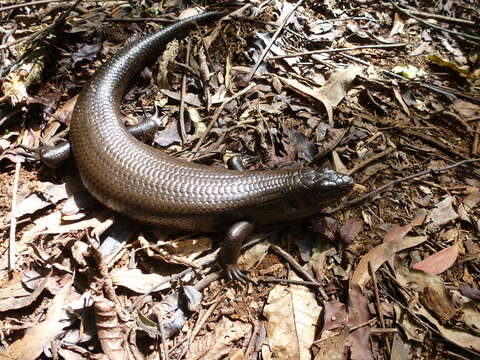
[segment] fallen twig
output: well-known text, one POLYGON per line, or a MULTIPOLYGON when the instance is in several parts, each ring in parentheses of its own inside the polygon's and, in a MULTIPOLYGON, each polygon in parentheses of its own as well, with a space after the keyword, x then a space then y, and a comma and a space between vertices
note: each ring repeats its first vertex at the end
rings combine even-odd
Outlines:
POLYGON ((351 175, 367 165, 377 160, 390 154, 395 151, 396 151, 396 147, 392 146, 379 153, 374 155, 371 157, 363 161, 352 169, 347 172, 347 175, 351 175))
POLYGON ((461 166, 471 163, 480 162, 480 158, 475 158, 473 159, 467 159, 441 168, 433 169, 428 169, 411 175, 394 180, 373 190, 370 192, 358 198, 348 201, 341 205, 330 210, 322 212, 323 214, 330 215, 348 207, 356 205, 363 202, 368 199, 373 197, 373 196, 393 187, 398 184, 406 181, 426 175, 432 174, 436 174, 442 172, 461 166))
POLYGON ((223 111, 224 107, 231 101, 243 95, 252 89, 256 85, 252 82, 250 85, 228 98, 224 100, 220 106, 216 110, 213 115, 211 120, 206 129, 202 134, 193 150, 191 156, 190 154, 189 160, 191 161, 195 155, 198 151, 204 140, 210 131, 213 127, 223 111))
MULTIPOLYGON (((378 285, 376 275, 371 262, 369 260, 368 265, 369 271, 373 282, 375 301, 378 315, 382 329, 386 328, 385 322, 382 305, 380 299, 378 288, 378 285)), ((390 357, 391 351, 391 347, 390 343, 387 338, 386 340, 385 338, 386 349, 388 356, 389 359, 390 357)))
POLYGON ((398 11, 407 16, 429 27, 437 30, 446 32, 451 34, 454 35, 466 38, 472 40, 476 41, 480 41, 480 37, 463 33, 452 30, 446 29, 431 23, 420 18, 414 15, 410 12, 409 11, 398 6, 393 0, 389 0, 389 1, 398 11))
MULTIPOLYGON (((183 144, 186 140, 185 116, 185 99, 186 93, 187 77, 185 73, 183 73, 182 78, 181 94, 179 111, 180 133, 182 142, 183 144)), ((190 57, 191 47, 191 40, 189 37, 187 44, 186 56, 185 63, 188 67, 190 57)))
POLYGON ((18 188, 19 176, 21 165, 20 161, 16 163, 16 164, 13 182, 12 187, 11 215, 10 226, 9 247, 8 258, 8 266, 10 271, 14 270, 15 265, 15 261, 16 245, 15 241, 16 231, 16 214, 15 216, 16 211, 17 193, 18 188))
POLYGON ((447 16, 420 11, 413 9, 409 9, 401 8, 404 10, 409 12, 414 15, 421 17, 433 19, 443 22, 444 22, 461 25, 465 26, 469 26, 473 27, 477 26, 474 21, 465 20, 447 16))
POLYGON ((350 51, 362 49, 388 49, 392 48, 405 47, 408 43, 396 43, 392 44, 367 45, 356 46, 344 48, 328 49, 315 50, 286 54, 285 55, 273 56, 266 59, 267 60, 283 59, 284 58, 304 56, 308 55, 326 53, 333 53, 337 52, 350 51))
POLYGON ((270 50, 271 47, 274 43, 298 7, 302 4, 304 0, 299 0, 287 15, 272 37, 259 58, 250 72, 247 77, 247 82, 250 82, 258 68, 263 61, 265 57, 270 50))

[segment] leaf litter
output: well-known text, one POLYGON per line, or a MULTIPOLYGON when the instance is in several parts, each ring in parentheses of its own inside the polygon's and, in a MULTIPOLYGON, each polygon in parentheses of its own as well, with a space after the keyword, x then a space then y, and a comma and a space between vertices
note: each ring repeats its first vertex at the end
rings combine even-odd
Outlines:
POLYGON ((1 2, 0 183, 0 313, 1 333, 0 356, 22 359, 49 357, 73 359, 101 356, 112 359, 151 358, 169 352, 170 358, 357 359, 479 358, 480 354, 480 271, 478 159, 480 121, 478 4, 473 1, 439 3, 334 1, 289 3, 281 0, 264 4, 252 2, 231 20, 208 26, 171 46, 157 64, 145 69, 128 91, 120 111, 130 126, 148 115, 161 105, 167 128, 148 140, 169 154, 220 167, 235 153, 252 157, 251 169, 330 165, 355 177, 355 190, 336 208, 302 223, 255 235, 259 241, 242 252, 240 263, 254 281, 244 286, 226 282, 213 264, 221 235, 210 238, 196 234, 174 237, 127 222, 98 204, 80 189, 73 162, 54 170, 41 166, 32 150, 43 144, 59 144, 66 136, 76 96, 99 66, 126 43, 188 14, 171 4, 147 2, 70 3, 52 2, 45 4, 1 2), (283 30, 266 52, 279 25, 283 30), (257 61, 259 65, 251 80, 249 76, 257 61), (371 192, 383 185, 387 190, 381 193, 371 192))

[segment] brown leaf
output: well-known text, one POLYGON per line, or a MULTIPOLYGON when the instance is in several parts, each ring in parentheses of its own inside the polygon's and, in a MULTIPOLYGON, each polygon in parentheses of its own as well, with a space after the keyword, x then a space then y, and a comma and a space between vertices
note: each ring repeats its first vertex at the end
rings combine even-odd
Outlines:
MULTIPOLYGON (((287 286, 281 285, 277 285, 271 291, 268 298, 268 303, 264 309, 264 314, 267 319, 267 338, 262 348, 262 352, 264 358, 285 359, 297 359, 304 360, 311 359, 310 352, 310 347, 313 342, 316 329, 316 326, 321 309, 312 293, 304 287, 296 285, 287 286), (289 333, 289 337, 284 335, 289 333)), ((289 278, 294 280, 299 279, 291 272, 289 278)))
POLYGON ((332 330, 344 327, 347 323, 348 315, 346 306, 337 299, 335 299, 325 303, 324 314, 324 330, 332 330))
POLYGON ((124 344, 125 336, 124 331, 118 320, 115 304, 101 295, 93 296, 94 302, 96 327, 98 335, 98 339, 101 345, 103 351, 109 360, 124 360, 129 359, 124 344))
POLYGON ((280 80, 293 90, 305 96, 311 97, 317 100, 324 105, 325 108, 328 115, 329 123, 333 125, 333 111, 331 103, 327 99, 324 95, 320 93, 318 89, 314 89, 307 86, 299 82, 299 81, 276 76, 280 80))
POLYGON ((33 292, 27 291, 24 287, 20 281, 2 289, 0 289, 0 312, 10 311, 11 310, 23 308, 33 303, 43 291, 48 281, 48 275, 38 285, 33 292))
POLYGON ((342 244, 345 246, 352 242, 363 230, 364 223, 362 219, 355 217, 357 218, 348 218, 345 222, 341 227, 339 231, 339 238, 342 244))
POLYGON ((330 77, 325 84, 320 89, 318 93, 327 101, 332 108, 336 107, 343 99, 351 87, 353 82, 358 75, 362 74, 363 68, 359 66, 352 65, 344 69, 336 70, 330 77))
POLYGON ((346 345, 349 334, 349 330, 345 326, 338 334, 331 336, 324 340, 314 346, 318 348, 318 351, 314 359, 317 360, 341 360, 346 359, 346 353, 347 349, 346 345))
POLYGON ((445 271, 451 267, 455 262, 457 258, 459 253, 457 243, 436 253, 413 265, 412 268, 416 270, 421 270, 434 275, 437 275, 445 271))
POLYGON ((425 218, 425 216, 424 215, 420 215, 413 219, 411 223, 407 225, 403 226, 396 224, 393 225, 384 237, 384 243, 386 243, 394 241, 400 241, 413 227, 418 226, 422 224, 425 218))
MULTIPOLYGON (((366 323, 370 318, 370 312, 368 307, 369 301, 363 294, 359 286, 355 283, 351 282, 349 287, 348 302, 348 326, 351 328, 366 323)), ((370 326, 363 326, 351 332, 349 336, 350 342, 351 359, 365 360, 374 359, 370 343, 370 326)))
POLYGON ((352 281, 358 283, 362 288, 370 278, 368 267, 368 263, 371 262, 373 271, 375 271, 394 254, 407 248, 415 246, 427 240, 427 236, 411 237, 403 238, 410 231, 412 227, 417 226, 423 223, 424 216, 422 215, 413 219, 411 223, 403 227, 394 226, 385 236, 384 243, 370 250, 360 261, 356 268, 352 277, 352 281))
POLYGON ((121 268, 114 270, 111 274, 112 281, 114 285, 119 285, 127 288, 138 293, 144 294, 145 293, 150 292, 154 287, 156 292, 170 287, 170 282, 164 280, 168 278, 162 276, 158 274, 146 274, 142 273, 140 269, 134 269, 121 268), (163 285, 157 287, 155 286, 163 282, 163 285))
POLYGON ((443 291, 439 293, 435 288, 429 287, 425 287, 423 291, 423 296, 420 297, 421 303, 435 315, 439 319, 441 324, 445 324, 457 314, 457 310, 453 306, 450 298, 447 293, 443 291))
POLYGON ((46 316, 44 321, 27 330, 22 338, 9 345, 3 352, 0 352, 0 358, 10 359, 35 360, 42 354, 44 346, 48 345, 61 333, 63 329, 71 324, 65 310, 67 297, 70 293, 72 282, 70 282, 61 289, 53 299, 47 311, 46 316))
POLYGON ((428 222, 427 228, 431 231, 435 231, 442 225, 444 225, 458 218, 459 216, 455 211, 452 206, 453 202, 453 197, 448 196, 443 200, 436 204, 435 208, 431 211, 427 218, 427 224, 428 222))
POLYGON ((231 350, 235 349, 237 343, 242 343, 241 338, 248 338, 251 332, 251 325, 240 321, 233 321, 226 317, 222 317, 214 326, 214 331, 209 332, 192 342, 188 352, 186 358, 194 360, 201 359, 207 359, 218 360, 227 358, 231 358, 229 354, 231 350))

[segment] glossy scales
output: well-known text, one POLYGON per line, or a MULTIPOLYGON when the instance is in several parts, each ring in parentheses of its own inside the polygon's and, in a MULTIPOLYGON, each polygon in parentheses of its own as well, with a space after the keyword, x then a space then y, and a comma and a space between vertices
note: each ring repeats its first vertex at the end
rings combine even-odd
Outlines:
POLYGON ((217 231, 238 220, 246 219, 260 225, 271 224, 308 216, 342 196, 350 189, 352 181, 350 177, 338 174, 330 170, 298 169, 263 171, 239 171, 219 169, 187 162, 170 156, 140 142, 130 135, 121 122, 119 106, 127 86, 142 68, 155 61, 170 41, 184 35, 197 25, 222 18, 223 13, 207 13, 186 19, 137 41, 130 43, 107 62, 96 72, 91 81, 80 93, 72 117, 70 137, 74 155, 84 184, 91 194, 108 207, 132 218, 173 231, 217 231))

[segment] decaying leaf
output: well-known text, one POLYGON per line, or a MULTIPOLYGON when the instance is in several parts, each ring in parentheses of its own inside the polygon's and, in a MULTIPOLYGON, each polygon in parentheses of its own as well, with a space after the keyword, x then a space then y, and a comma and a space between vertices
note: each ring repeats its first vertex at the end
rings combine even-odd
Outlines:
POLYGON ((39 47, 30 53, 22 63, 15 70, 15 71, 8 74, 2 84, 2 92, 10 101, 14 105, 24 102, 29 98, 28 90, 33 84, 41 79, 41 75, 47 63, 50 59, 49 56, 48 47, 39 47))
POLYGON ((336 70, 330 77, 324 85, 320 88, 319 93, 324 96, 324 97, 334 109, 343 99, 347 93, 350 89, 355 78, 363 73, 363 68, 355 65, 351 65, 344 69, 336 70))
POLYGON ((232 321, 226 317, 222 317, 222 319, 216 323, 214 331, 208 333, 204 336, 199 338, 191 344, 186 358, 194 360, 207 358, 212 360, 221 359, 225 359, 225 357, 235 349, 240 350, 236 344, 238 343, 240 339, 245 338, 251 333, 251 325, 240 321, 232 321))
POLYGON ((266 255, 271 244, 267 241, 263 241, 257 244, 256 244, 241 254, 238 261, 239 267, 244 270, 247 270, 251 268, 256 264, 260 263, 266 255))
POLYGON ((413 340, 417 342, 422 342, 428 334, 426 326, 422 324, 416 319, 410 315, 410 313, 397 304, 394 304, 395 316, 396 323, 401 327, 404 332, 406 336, 407 340, 413 340))
MULTIPOLYGON (((194 106, 199 107, 203 104, 202 103, 198 94, 186 93, 183 99, 184 100, 186 104, 194 106)), ((164 94, 171 98, 175 100, 180 101, 181 97, 181 95, 179 92, 175 92, 167 89, 161 89, 160 91, 164 94)))
POLYGON ((121 268, 114 270, 111 274, 111 278, 114 284, 122 286, 141 294, 151 291, 155 286, 155 291, 160 291, 170 287, 170 282, 165 282, 165 277, 157 274, 146 274, 142 273, 140 269, 131 269, 121 268), (159 283, 164 283, 162 286, 156 287, 159 283))
POLYGON ((451 267, 455 262, 458 256, 458 246, 459 245, 455 244, 436 253, 413 265, 412 268, 416 270, 421 270, 429 273, 435 275, 437 275, 445 271, 451 267))
MULTIPOLYGON (((266 305, 264 309, 264 314, 267 319, 267 338, 265 343, 262 348, 262 353, 265 358, 280 359, 297 359, 306 360, 311 358, 310 351, 314 338, 316 326, 321 309, 314 297, 309 290, 302 286, 293 285, 289 286, 277 285, 271 291, 266 305)), ((293 279, 298 278, 291 272, 288 278, 293 279)))
POLYGON ((159 69, 157 79, 157 85, 161 88, 166 89, 170 88, 168 81, 167 76, 169 72, 168 66, 174 61, 178 53, 179 49, 179 45, 178 40, 174 40, 169 43, 166 49, 163 53, 159 62, 159 69))
POLYGON ((453 208, 453 201, 452 197, 448 196, 437 204, 432 210, 427 217, 426 222, 428 223, 427 227, 430 231, 434 231, 442 225, 444 225, 458 218, 459 216, 457 212, 453 208))
POLYGON ((480 336, 473 335, 465 331, 458 329, 452 329, 442 326, 437 319, 432 316, 425 308, 419 307, 416 313, 418 315, 424 316, 428 321, 432 323, 442 335, 444 337, 455 344, 463 347, 469 349, 479 352, 480 350, 480 336))
POLYGON ((119 323, 114 303, 100 295, 93 296, 94 302, 96 326, 97 327, 98 339, 106 356, 107 356, 109 360, 124 360, 128 359, 128 355, 124 346, 125 336, 126 338, 125 330, 119 323))
POLYGON ((393 255, 408 248, 416 246, 426 241, 428 237, 424 236, 419 236, 415 237, 408 237, 404 238, 399 241, 394 241, 387 243, 380 244, 368 252, 360 261, 351 279, 362 287, 364 287, 370 277, 368 266, 369 261, 372 265, 373 272, 375 271, 386 261, 393 255))
POLYGON ((333 111, 331 103, 327 99, 323 94, 320 94, 319 89, 314 89, 307 86, 303 84, 296 80, 280 77, 276 76, 280 80, 293 90, 303 95, 311 97, 323 104, 326 110, 330 124, 333 124, 333 111))
POLYGON ((319 348, 314 360, 342 360, 346 358, 347 341, 349 333, 349 329, 345 327, 338 333, 322 341, 316 345, 319 348))
POLYGON ((15 215, 17 218, 23 216, 27 214, 31 214, 52 204, 55 204, 62 200, 66 199, 68 196, 66 189, 66 184, 55 184, 47 182, 35 182, 33 185, 35 186, 38 192, 30 195, 21 201, 17 206, 15 215))
POLYGON ((397 272, 399 283, 407 287, 412 287, 419 293, 421 293, 420 298, 421 303, 436 316, 442 324, 446 323, 456 315, 457 311, 453 306, 451 297, 445 287, 443 280, 437 276, 428 274, 422 271, 412 270, 402 266, 397 272))
POLYGON ((53 299, 46 313, 45 320, 27 330, 24 336, 7 347, 4 351, 0 352, 0 357, 27 360, 35 360, 42 354, 44 346, 48 346, 62 332, 64 328, 68 326, 72 323, 66 311, 66 301, 71 289, 72 281, 62 288, 53 299))
MULTIPOLYGON (((348 301, 348 324, 349 328, 355 328, 362 324, 365 324, 370 318, 370 312, 368 307, 369 301, 362 293, 361 287, 351 281, 349 286, 348 301)), ((370 327, 366 326, 362 326, 350 332, 349 337, 349 343, 351 355, 351 359, 360 360, 373 360, 374 358, 370 344, 370 333, 371 335, 370 327)))
POLYGON ((46 276, 38 285, 35 289, 31 292, 26 289, 25 288, 20 281, 14 283, 7 287, 0 289, 0 312, 8 311, 25 307, 33 303, 44 290, 48 281, 48 276, 46 276))

